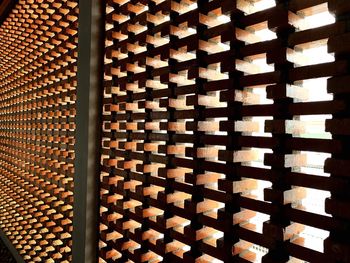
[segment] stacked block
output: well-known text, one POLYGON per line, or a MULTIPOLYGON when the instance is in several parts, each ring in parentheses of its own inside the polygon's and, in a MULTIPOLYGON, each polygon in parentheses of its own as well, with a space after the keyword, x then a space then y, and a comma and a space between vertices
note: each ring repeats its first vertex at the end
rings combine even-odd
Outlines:
POLYGON ((71 262, 74 174, 75 110, 76 92, 78 13, 78 5, 76 1, 33 0, 27 1, 19 0, 0 27, 0 227, 26 262, 71 262))
POLYGON ((222 1, 168 0, 136 1, 106 0, 106 27, 101 170, 100 180, 99 249, 99 262, 350 262, 348 237, 349 221, 346 210, 348 199, 348 109, 348 15, 349 7, 347 1, 259 0, 226 0, 222 1))

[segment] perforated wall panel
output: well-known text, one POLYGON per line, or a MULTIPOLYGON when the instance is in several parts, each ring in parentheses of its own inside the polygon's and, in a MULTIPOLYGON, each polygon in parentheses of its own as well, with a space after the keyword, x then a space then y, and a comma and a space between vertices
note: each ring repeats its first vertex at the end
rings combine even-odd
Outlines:
POLYGON ((20 0, 0 27, 0 227, 26 262, 71 262, 73 201, 75 120, 77 39, 78 17, 77 1, 69 0, 58 1, 50 0, 20 0))
POLYGON ((333 262, 349 262, 348 219, 348 142, 349 93, 348 84, 348 28, 346 24, 349 5, 348 1, 260 0, 247 1, 243 0, 181 1, 160 0, 146 1, 107 0, 106 5, 106 33, 103 120, 99 256, 100 262, 333 262))

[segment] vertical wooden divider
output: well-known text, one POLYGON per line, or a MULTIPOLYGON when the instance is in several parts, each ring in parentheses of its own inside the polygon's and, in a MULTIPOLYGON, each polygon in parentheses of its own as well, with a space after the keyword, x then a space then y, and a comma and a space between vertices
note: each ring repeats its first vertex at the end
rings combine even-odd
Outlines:
POLYGON ((98 241, 97 232, 98 234, 97 219, 99 204, 98 194, 100 146, 101 141, 100 136, 102 109, 101 107, 103 71, 102 67, 103 63, 103 38, 104 26, 103 21, 104 5, 103 1, 95 0, 80 0, 79 3, 78 62, 77 83, 77 121, 75 153, 76 151, 74 200, 73 241, 72 254, 73 262, 78 263, 82 262, 87 263, 92 263, 97 261, 97 249, 96 245, 98 241))

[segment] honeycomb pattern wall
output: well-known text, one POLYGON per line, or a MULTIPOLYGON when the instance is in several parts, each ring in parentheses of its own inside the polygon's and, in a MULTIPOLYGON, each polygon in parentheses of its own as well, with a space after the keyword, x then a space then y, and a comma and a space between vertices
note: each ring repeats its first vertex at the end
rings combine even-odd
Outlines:
MULTIPOLYGON (((350 263, 350 178, 350 90, 349 86, 350 40, 350 0, 104 0, 105 10, 103 88, 102 109, 102 133, 99 181, 98 241, 96 248, 99 263, 126 262, 157 262, 230 263, 234 262, 293 263, 315 262, 350 263)), ((78 0, 19 0, 0 25, 0 228, 26 262, 72 262, 72 249, 76 120, 78 37, 78 0)))

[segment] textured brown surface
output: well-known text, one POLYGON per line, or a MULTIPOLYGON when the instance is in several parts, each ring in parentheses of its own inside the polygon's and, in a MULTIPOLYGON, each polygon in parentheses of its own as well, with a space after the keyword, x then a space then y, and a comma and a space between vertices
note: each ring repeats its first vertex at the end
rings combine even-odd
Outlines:
POLYGON ((26 262, 67 262, 71 260, 72 207, 73 201, 75 114, 77 27, 78 10, 76 1, 68 0, 63 1, 43 0, 41 1, 19 1, 0 27, 0 227, 26 262))
POLYGON ((267 1, 220 0, 206 1, 170 1, 166 0, 140 1, 107 0, 106 13, 106 33, 103 132, 101 165, 100 262, 336 262, 349 262, 349 213, 345 211, 349 204, 348 132, 348 45, 340 45, 349 40, 346 23, 347 1, 329 1, 281 0, 270 6, 266 6, 267 1), (337 13, 336 22, 332 21, 329 11, 337 13), (320 14, 317 23, 312 22, 312 17, 320 14), (327 54, 327 42, 329 53, 336 52, 335 57, 327 54))

